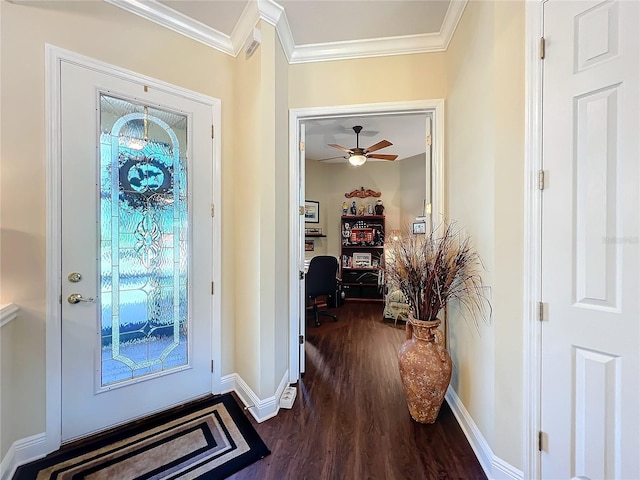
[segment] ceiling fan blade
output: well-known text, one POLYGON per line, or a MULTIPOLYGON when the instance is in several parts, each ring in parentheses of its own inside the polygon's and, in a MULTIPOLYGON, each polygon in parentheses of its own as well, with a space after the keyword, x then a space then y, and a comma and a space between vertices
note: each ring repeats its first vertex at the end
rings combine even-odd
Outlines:
POLYGON ((396 159, 399 155, 394 155, 374 154, 370 154, 372 155, 367 154, 366 157, 369 158, 379 159, 384 160, 388 160, 392 161, 396 159))
POLYGON ((392 143, 386 140, 383 140, 371 146, 364 150, 366 154, 367 153, 375 151, 393 145, 392 143))
POLYGON ((345 159, 348 157, 340 156, 334 156, 336 157, 331 157, 315 160, 320 162, 325 161, 341 158, 345 159))
POLYGON ((352 153, 352 151, 346 148, 336 144, 329 144, 329 146, 336 148, 343 151, 347 153, 352 153))

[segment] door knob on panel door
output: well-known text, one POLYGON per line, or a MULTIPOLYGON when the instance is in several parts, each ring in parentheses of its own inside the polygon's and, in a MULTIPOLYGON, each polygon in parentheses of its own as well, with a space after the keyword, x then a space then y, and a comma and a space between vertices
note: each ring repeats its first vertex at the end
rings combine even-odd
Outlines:
POLYGON ((71 304, 76 304, 82 302, 94 302, 95 299, 92 297, 84 298, 81 294, 77 293, 72 293, 68 298, 68 302, 71 304))

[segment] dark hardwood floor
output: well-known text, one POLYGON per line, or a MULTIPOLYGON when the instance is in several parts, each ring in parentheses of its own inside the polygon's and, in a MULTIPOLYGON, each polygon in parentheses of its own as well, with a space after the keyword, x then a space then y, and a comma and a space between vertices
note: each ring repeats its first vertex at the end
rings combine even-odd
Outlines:
POLYGON ((382 321, 382 305, 371 303, 347 303, 333 311, 339 318, 337 324, 325 316, 322 327, 312 328, 312 320, 308 322, 306 345, 307 358, 305 374, 297 386, 297 397, 292 410, 281 409, 276 417, 259 424, 247 413, 255 427, 271 451, 270 455, 230 477, 235 480, 330 479, 399 479, 486 479, 483 471, 450 409, 445 401, 436 423, 432 425, 419 424, 411 419, 404 398, 398 372, 397 352, 405 337, 404 326, 382 321))

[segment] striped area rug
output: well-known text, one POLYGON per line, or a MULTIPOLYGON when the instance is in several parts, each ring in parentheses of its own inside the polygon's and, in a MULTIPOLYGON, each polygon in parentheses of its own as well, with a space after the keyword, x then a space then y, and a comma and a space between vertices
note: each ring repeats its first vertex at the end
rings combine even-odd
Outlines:
POLYGON ((203 401, 194 406, 152 417, 137 424, 134 432, 129 428, 108 434, 93 442, 78 442, 78 447, 64 448, 44 458, 18 468, 13 480, 37 479, 76 480, 82 479, 101 480, 217 479, 223 479, 269 454, 269 451, 230 393, 203 401))

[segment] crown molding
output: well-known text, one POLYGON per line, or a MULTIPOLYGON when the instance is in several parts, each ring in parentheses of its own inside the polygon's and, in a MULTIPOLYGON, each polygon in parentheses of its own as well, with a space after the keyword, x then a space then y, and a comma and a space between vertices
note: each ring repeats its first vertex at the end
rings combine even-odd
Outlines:
POLYGON ((396 55, 437 52, 446 50, 465 9, 468 0, 451 0, 444 19, 441 31, 437 33, 378 38, 361 40, 300 45, 295 47, 289 59, 289 64, 374 57, 396 55))
POLYGON ((260 19, 261 17, 257 2, 253 1, 249 1, 246 5, 232 32, 230 37, 233 48, 233 52, 232 54, 234 57, 238 55, 242 49, 247 38, 252 32, 253 29, 260 19))
POLYGON ((155 0, 145 0, 144 2, 140 0, 103 0, 108 3, 151 21, 194 40, 216 49, 224 53, 235 56, 234 49, 230 37, 194 19, 174 10, 155 0))
POLYGON ((443 44, 443 50, 447 49, 464 11, 468 0, 451 0, 443 22, 441 30, 439 34, 441 36, 443 44))
POLYGON ((296 46, 289 61, 290 64, 317 62, 397 55, 444 51, 439 33, 416 35, 370 39, 361 40, 302 45, 296 46))
POLYGON ((446 13, 441 31, 435 34, 424 34, 359 40, 300 45, 295 44, 284 8, 273 0, 253 0, 248 2, 230 36, 224 34, 155 0, 104 0, 109 3, 232 56, 236 57, 242 49, 245 41, 260 18, 275 27, 289 64, 421 53, 445 51, 449 44, 466 6, 468 0, 452 0, 446 13))

